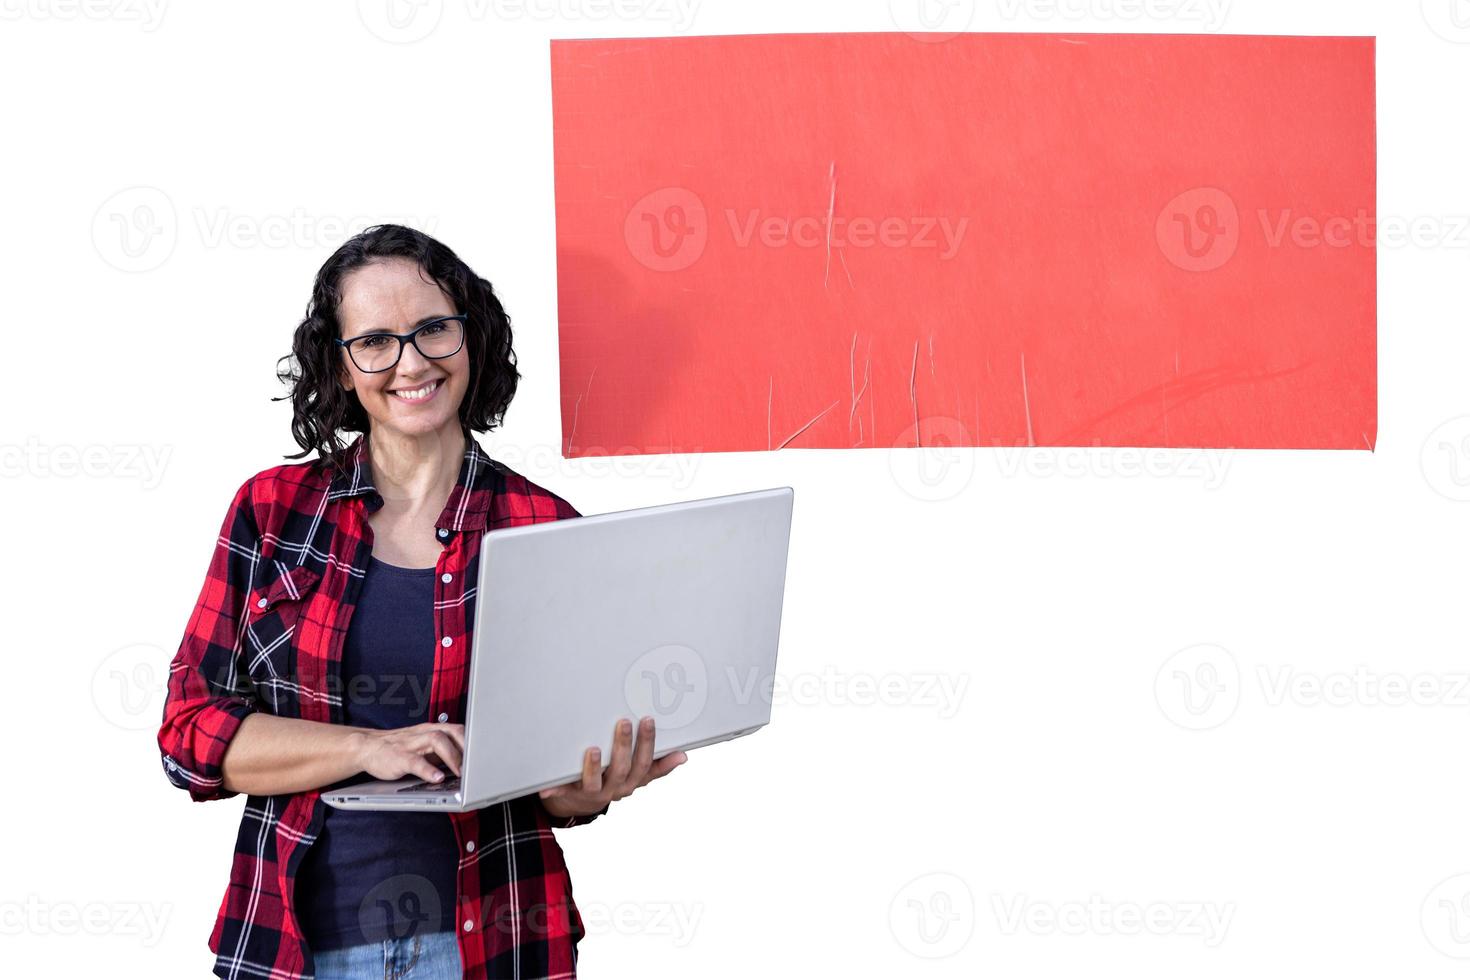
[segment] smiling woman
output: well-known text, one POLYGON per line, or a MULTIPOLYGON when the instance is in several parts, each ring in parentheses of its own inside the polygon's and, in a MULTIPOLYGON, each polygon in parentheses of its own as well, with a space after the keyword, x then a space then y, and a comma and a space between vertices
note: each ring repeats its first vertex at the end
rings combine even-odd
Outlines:
POLYGON ((492 288, 444 245, 408 227, 381 224, 339 247, 318 273, 310 303, 278 375, 290 388, 293 436, 310 462, 275 466, 244 481, 227 512, 203 588, 171 670, 159 742, 168 779, 200 801, 248 793, 229 882, 210 943, 219 976, 318 977, 538 977, 574 975, 583 927, 553 827, 575 827, 682 763, 683 752, 653 760, 653 719, 619 722, 606 768, 595 747, 583 754, 580 780, 468 813, 344 811, 327 807, 320 793, 360 780, 414 777, 438 782, 459 773, 479 555, 485 530, 580 516, 570 504, 484 454, 472 433, 498 425, 518 384, 509 321, 492 288), (341 431, 361 434, 343 446, 341 431))
POLYGON ((278 373, 291 390, 294 438, 303 447, 296 459, 314 451, 334 463, 340 462, 343 446, 337 431, 366 432, 375 413, 392 419, 390 393, 417 384, 448 380, 449 388, 432 414, 402 419, 417 434, 441 429, 456 409, 466 429, 484 432, 500 423, 519 382, 509 319, 489 282, 477 276, 452 250, 429 236, 401 225, 371 227, 338 248, 318 273, 308 308, 278 373), (461 325, 461 346, 446 352, 417 332, 435 319, 454 316, 461 325), (415 349, 405 365, 402 356, 410 345, 415 349), (408 331, 415 331, 413 344, 407 342, 408 331))

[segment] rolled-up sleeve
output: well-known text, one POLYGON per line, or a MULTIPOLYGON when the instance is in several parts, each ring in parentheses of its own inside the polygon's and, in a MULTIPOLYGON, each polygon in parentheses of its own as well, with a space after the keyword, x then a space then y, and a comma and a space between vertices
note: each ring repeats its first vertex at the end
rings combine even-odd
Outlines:
POLYGON ((597 813, 567 817, 563 817, 555 815, 545 808, 544 801, 538 800, 552 827, 562 829, 566 829, 587 824, 593 822, 597 817, 605 815, 608 811, 610 805, 605 805, 597 813))
POLYGON ((222 759, 243 719, 255 709, 255 693, 242 657, 247 601, 258 556, 259 538, 251 496, 251 481, 246 481, 234 495, 216 542, 204 582, 177 653, 170 666, 166 698, 158 740, 165 775, 176 787, 187 790, 195 801, 222 799, 236 795, 223 787, 222 759))

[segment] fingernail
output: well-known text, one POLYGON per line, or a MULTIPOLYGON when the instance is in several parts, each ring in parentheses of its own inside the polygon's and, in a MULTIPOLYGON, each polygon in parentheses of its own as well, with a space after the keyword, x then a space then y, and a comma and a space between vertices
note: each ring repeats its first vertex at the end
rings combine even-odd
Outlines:
POLYGON ((437 782, 442 780, 443 776, 442 772, 435 772, 431 777, 432 780, 437 782))
POLYGON ((632 726, 628 720, 625 719, 620 722, 620 734, 631 734, 632 726))

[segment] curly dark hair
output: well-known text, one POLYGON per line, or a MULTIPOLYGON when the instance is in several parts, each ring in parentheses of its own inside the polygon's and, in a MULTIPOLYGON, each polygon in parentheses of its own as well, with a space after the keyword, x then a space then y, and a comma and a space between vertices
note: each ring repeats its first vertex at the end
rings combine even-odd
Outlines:
POLYGON ((341 473, 344 469, 345 444, 338 432, 368 432, 370 420, 355 393, 339 386, 341 355, 335 340, 340 336, 339 310, 341 281, 347 274, 375 260, 402 256, 414 260, 427 280, 437 283, 461 314, 467 315, 465 327, 470 370, 467 394, 459 408, 460 422, 467 432, 486 431, 499 425, 514 395, 520 378, 512 345, 512 325, 489 281, 479 277, 448 247, 423 232, 402 225, 382 224, 369 227, 340 245, 318 271, 304 318, 295 330, 291 353, 277 360, 277 376, 290 391, 274 401, 290 400, 293 408, 292 436, 303 451, 284 458, 297 460, 315 451, 321 464, 341 473))

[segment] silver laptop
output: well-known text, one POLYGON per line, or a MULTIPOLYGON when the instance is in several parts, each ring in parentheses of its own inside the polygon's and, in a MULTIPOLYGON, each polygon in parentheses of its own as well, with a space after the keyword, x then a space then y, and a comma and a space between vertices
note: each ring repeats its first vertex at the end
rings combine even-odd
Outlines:
POLYGON ((343 809, 468 811, 579 779, 584 750, 599 746, 606 765, 617 720, 653 716, 656 726, 655 757, 748 735, 769 723, 794 492, 784 487, 487 532, 481 552, 467 702, 464 758, 460 777, 433 784, 416 778, 361 783, 322 793, 325 802, 343 809))

